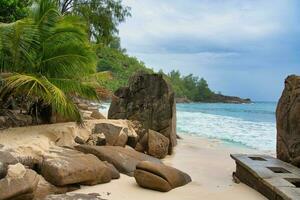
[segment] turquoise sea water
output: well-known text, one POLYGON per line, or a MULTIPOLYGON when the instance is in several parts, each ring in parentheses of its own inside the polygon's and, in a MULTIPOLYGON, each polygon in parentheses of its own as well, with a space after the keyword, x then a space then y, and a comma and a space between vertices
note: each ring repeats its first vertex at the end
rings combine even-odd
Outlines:
POLYGON ((237 144, 264 151, 275 151, 276 139, 276 129, 275 116, 276 102, 256 102, 251 104, 228 104, 218 103, 214 104, 206 103, 177 104, 177 129, 178 133, 219 139, 233 144, 237 144))
MULTIPOLYGON (((233 145, 241 145, 246 147, 264 151, 275 151, 276 139, 276 129, 275 116, 276 102, 256 102, 251 104, 245 104, 201 103, 177 104, 177 132, 180 134, 184 134, 212 138, 221 140, 233 145)), ((104 104, 104 107, 102 111, 107 112, 109 104, 104 104)))

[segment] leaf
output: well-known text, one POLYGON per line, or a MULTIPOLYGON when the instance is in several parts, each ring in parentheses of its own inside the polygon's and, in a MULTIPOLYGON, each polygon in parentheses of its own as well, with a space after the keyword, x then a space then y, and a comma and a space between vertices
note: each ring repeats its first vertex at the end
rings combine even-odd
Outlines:
POLYGON ((6 93, 19 94, 25 94, 29 97, 36 99, 42 99, 46 103, 52 106, 61 116, 79 121, 81 121, 81 117, 80 113, 78 109, 74 104, 65 94, 60 88, 50 82, 46 77, 42 76, 38 77, 34 75, 15 74, 4 79, 5 84, 3 88, 1 89, 0 94, 2 98, 6 93))

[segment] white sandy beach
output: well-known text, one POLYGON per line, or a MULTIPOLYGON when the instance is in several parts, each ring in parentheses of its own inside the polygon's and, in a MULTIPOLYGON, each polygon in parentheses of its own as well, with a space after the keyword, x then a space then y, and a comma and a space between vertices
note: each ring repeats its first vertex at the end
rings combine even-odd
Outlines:
POLYGON ((193 181, 187 185, 173 190, 167 193, 163 193, 141 188, 135 182, 134 178, 125 175, 121 175, 121 178, 113 181, 107 184, 103 184, 90 187, 82 187, 82 189, 74 192, 79 193, 99 193, 104 198, 110 200, 137 200, 141 199, 146 200, 151 200, 155 199, 162 200, 174 200, 178 199, 193 200, 205 199, 206 200, 215 200, 219 199, 228 200, 236 199, 241 200, 254 200, 267 199, 254 190, 242 183, 238 184, 233 183, 231 175, 235 168, 235 163, 230 157, 230 153, 259 153, 252 150, 236 147, 229 147, 216 140, 211 140, 195 137, 185 136, 178 144, 173 155, 164 159, 164 163, 177 168, 186 172, 192 177, 193 181))

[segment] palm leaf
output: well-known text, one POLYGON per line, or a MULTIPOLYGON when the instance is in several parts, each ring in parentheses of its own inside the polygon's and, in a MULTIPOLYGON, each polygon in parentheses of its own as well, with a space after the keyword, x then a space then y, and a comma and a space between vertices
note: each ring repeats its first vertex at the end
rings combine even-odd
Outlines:
POLYGON ((33 75, 15 74, 4 79, 5 84, 0 93, 2 96, 8 93, 17 94, 25 94, 29 97, 36 99, 42 99, 46 103, 52 106, 56 111, 58 113, 62 116, 68 118, 73 119, 77 121, 81 121, 81 117, 80 113, 78 109, 74 104, 65 94, 62 90, 55 85, 50 82, 43 76, 38 77, 33 75))
POLYGON ((77 80, 66 79, 50 78, 49 81, 53 84, 55 85, 62 90, 65 94, 73 96, 78 96, 89 99, 94 100, 98 100, 98 97, 94 87, 90 84, 86 83, 82 83, 77 80))

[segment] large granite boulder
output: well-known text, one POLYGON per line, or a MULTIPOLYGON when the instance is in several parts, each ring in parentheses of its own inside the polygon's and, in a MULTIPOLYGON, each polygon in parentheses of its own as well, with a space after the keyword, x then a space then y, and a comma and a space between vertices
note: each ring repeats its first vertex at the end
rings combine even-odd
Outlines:
POLYGON ((9 165, 13 165, 19 162, 18 161, 18 160, 9 153, 10 152, 4 151, 0 151, 0 179, 4 178, 6 175, 8 168, 9 165))
POLYGON ((136 170, 134 172, 134 176, 138 185, 145 188, 166 192, 177 187, 179 187, 191 182, 191 179, 189 175, 177 169, 161 164, 153 163, 145 161, 146 162, 141 162, 136 166, 136 170))
POLYGON ((45 156, 41 168, 41 173, 44 178, 51 183, 57 186, 66 186, 64 185, 79 183, 85 185, 93 185, 101 183, 108 183, 111 179, 111 173, 108 167, 101 161, 95 156, 90 154, 84 154, 75 150, 67 149, 63 148, 58 150, 52 150, 50 155, 45 156))
POLYGON ((141 161, 148 161, 156 163, 161 163, 161 161, 160 160, 145 154, 141 153, 129 148, 125 148, 117 146, 96 146, 84 145, 80 145, 75 147, 76 149, 85 153, 88 153, 93 154, 99 158, 100 160, 109 162, 110 163, 116 167, 119 172, 132 176, 137 164, 141 161))
POLYGON ((300 167, 300 76, 292 75, 285 78, 285 87, 283 91, 282 95, 278 103, 276 111, 277 131, 277 158, 278 158, 286 162, 288 162, 300 167))
POLYGON ((9 165, 7 174, 5 178, 1 179, 0 180, 0 199, 3 200, 30 200, 34 199, 34 193, 37 187, 39 179, 37 173, 34 171, 29 169, 25 169, 25 167, 21 164, 19 163, 15 165, 9 165))
POLYGON ((174 92, 160 74, 152 74, 138 73, 129 79, 129 87, 124 87, 119 89, 115 92, 115 96, 112 100, 111 105, 109 109, 108 116, 109 119, 127 119, 140 121, 145 129, 151 129, 161 133, 170 140, 169 153, 171 153, 173 147, 177 144, 176 137, 176 106, 174 96, 174 92))

